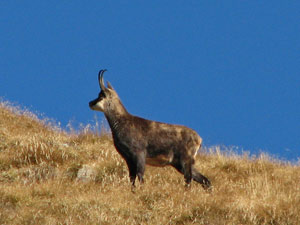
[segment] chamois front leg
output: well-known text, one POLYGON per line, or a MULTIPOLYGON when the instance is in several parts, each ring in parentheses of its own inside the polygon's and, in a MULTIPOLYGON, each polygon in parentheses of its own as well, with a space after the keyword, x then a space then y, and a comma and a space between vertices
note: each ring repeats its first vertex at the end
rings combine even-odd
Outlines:
POLYGON ((127 165, 129 170, 129 175, 130 181, 133 187, 135 187, 135 182, 137 174, 137 170, 136 163, 134 161, 130 160, 126 160, 127 165))
POLYGON ((131 182, 133 187, 135 187, 135 184, 136 176, 138 176, 139 182, 142 183, 144 182, 143 175, 144 177, 145 165, 145 154, 142 152, 138 152, 137 154, 130 159, 126 159, 126 161, 129 171, 130 182, 131 182))
POLYGON ((146 158, 144 151, 143 153, 142 151, 137 154, 137 175, 140 183, 143 184, 144 182, 143 175, 144 177, 145 167, 145 156, 146 158))

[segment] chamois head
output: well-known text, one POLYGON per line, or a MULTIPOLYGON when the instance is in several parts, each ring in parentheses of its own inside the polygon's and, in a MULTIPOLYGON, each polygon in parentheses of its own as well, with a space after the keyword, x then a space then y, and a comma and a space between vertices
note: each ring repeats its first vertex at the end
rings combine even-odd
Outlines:
POLYGON ((106 114, 113 113, 117 113, 121 114, 125 112, 127 113, 126 109, 124 107, 121 102, 117 93, 113 88, 109 82, 107 82, 107 87, 105 87, 103 76, 104 72, 108 70, 104 69, 99 71, 98 78, 100 89, 101 90, 97 98, 89 102, 89 107, 93 110, 104 112, 106 114))

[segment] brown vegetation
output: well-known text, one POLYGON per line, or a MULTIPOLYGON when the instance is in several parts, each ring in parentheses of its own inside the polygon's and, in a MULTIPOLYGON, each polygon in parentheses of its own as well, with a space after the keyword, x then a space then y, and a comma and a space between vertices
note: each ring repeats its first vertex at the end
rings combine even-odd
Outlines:
POLYGON ((132 193, 126 165, 114 148, 109 133, 98 135, 91 129, 86 129, 78 133, 68 133, 52 125, 46 120, 40 120, 32 113, 18 109, 2 102, 0 106, 0 224, 281 224, 300 224, 300 171, 299 164, 292 164, 275 160, 265 155, 250 157, 246 154, 241 156, 233 153, 223 152, 217 149, 209 149, 198 156, 196 167, 210 178, 214 187, 211 193, 205 191, 194 181, 190 189, 185 188, 184 181, 181 175, 171 167, 160 168, 148 167, 145 174, 146 184, 137 187, 132 193))

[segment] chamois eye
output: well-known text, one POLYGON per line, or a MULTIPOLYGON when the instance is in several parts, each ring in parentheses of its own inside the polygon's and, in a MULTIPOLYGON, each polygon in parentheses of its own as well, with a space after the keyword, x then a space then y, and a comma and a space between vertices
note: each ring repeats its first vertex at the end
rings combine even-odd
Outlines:
POLYGON ((102 92, 100 92, 98 97, 101 99, 105 98, 106 97, 105 93, 101 91, 102 92))

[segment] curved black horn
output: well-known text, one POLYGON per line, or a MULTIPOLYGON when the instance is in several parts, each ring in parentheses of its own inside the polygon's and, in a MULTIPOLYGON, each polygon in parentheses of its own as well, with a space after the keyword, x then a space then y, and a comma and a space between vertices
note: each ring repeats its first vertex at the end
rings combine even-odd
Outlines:
POLYGON ((101 90, 105 91, 106 88, 105 87, 103 79, 103 75, 105 71, 107 71, 105 68, 104 70, 100 70, 98 74, 98 79, 101 90))

